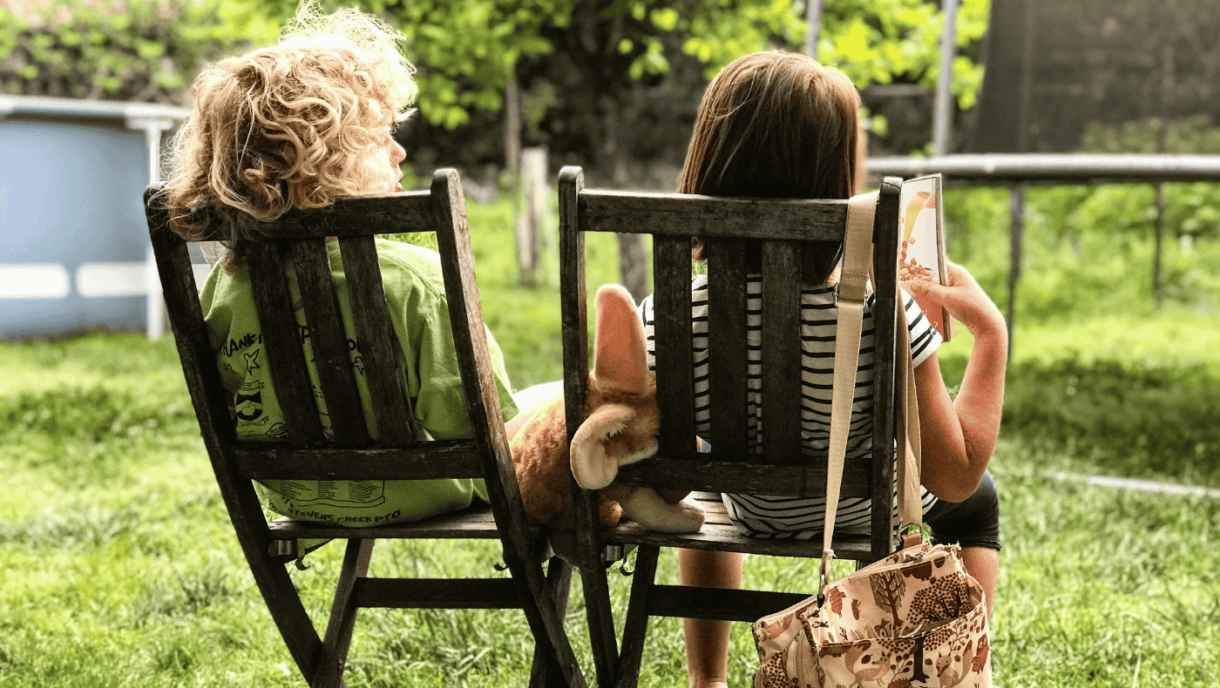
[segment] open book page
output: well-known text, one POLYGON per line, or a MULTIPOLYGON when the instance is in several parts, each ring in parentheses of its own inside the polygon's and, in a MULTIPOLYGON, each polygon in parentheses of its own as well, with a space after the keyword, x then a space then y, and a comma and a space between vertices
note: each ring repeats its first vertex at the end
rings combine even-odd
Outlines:
MULTIPOLYGON (((944 285, 947 281, 945 238, 944 231, 941 175, 937 174, 904 181, 900 193, 900 223, 902 232, 898 281, 932 280, 944 285)), ((946 342, 952 338, 954 333, 953 321, 946 311, 916 298, 917 303, 946 342)))

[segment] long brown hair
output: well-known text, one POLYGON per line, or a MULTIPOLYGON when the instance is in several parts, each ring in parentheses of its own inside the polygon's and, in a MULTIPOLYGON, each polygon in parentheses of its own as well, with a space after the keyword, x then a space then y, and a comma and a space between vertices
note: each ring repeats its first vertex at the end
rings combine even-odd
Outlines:
MULTIPOLYGON (((821 65, 805 55, 772 51, 752 54, 736 59, 716 76, 704 93, 677 192, 706 195, 787 198, 847 198, 853 193, 856 173, 860 99, 857 90, 841 71, 821 65)), ((805 251, 805 279, 819 283, 825 280, 837 262, 840 245, 831 241, 805 251)), ((695 259, 702 259, 702 244, 696 243, 695 259)))

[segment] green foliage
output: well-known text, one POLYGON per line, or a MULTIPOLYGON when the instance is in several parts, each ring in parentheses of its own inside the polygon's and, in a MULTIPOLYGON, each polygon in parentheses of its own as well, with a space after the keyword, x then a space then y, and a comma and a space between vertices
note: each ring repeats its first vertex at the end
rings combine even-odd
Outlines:
MULTIPOLYGON (((1155 247, 1155 189, 1141 185, 1112 185, 1108 186, 1065 186, 1027 189, 1015 318, 1019 322, 1091 318, 1105 312, 1149 314, 1157 307, 1152 298, 1155 247)), ((1164 184, 1165 204, 1161 266, 1162 303, 1205 312, 1220 305, 1220 276, 1212 267, 1220 262, 1220 245, 1215 218, 1220 219, 1220 190, 1213 184, 1164 184)), ((1001 305, 1007 301, 1011 250, 1011 207, 1009 190, 1000 188, 946 189, 945 209, 950 259, 967 264, 984 289, 1001 305)))
MULTIPOLYGON (((468 122, 474 110, 498 111, 502 105, 502 91, 522 57, 550 55, 555 47, 545 34, 566 29, 580 0, 529 0, 523 3, 500 0, 361 0, 360 7, 390 16, 409 39, 408 56, 419 66, 420 112, 429 122, 452 129, 468 122)), ((610 48, 631 58, 626 72, 635 80, 668 73, 675 47, 704 63, 708 79, 739 55, 772 48, 802 49, 806 26, 803 4, 786 0, 732 0, 694 3, 671 0, 583 0, 597 8, 603 18, 601 30, 622 34, 610 48)), ((936 82, 939 34, 943 21, 935 5, 920 0, 880 3, 852 0, 827 4, 819 52, 822 61, 843 68, 859 87, 905 78, 931 85, 936 82)), ((986 31, 989 0, 964 0, 958 17, 958 43, 963 46, 974 45, 986 31)), ((954 87, 962 107, 972 107, 982 82, 982 66, 963 54, 954 65, 954 87)), ((290 17, 294 6, 275 0, 247 0, 262 11, 283 21, 290 17)))
MULTIPOLYGON (((935 87, 939 73, 939 42, 944 20, 937 3, 909 0, 882 3, 851 0, 826 3, 822 32, 819 39, 818 54, 820 59, 843 70, 859 88, 876 83, 889 83, 898 79, 935 87)), ((957 45, 962 48, 970 47, 981 40, 987 29, 990 0, 966 0, 960 4, 956 23, 957 45)), ((983 66, 966 54, 958 55, 954 64, 953 85, 960 107, 967 109, 974 105, 982 82, 983 66)))
MULTIPOLYGON (((415 75, 420 88, 419 111, 428 121, 451 129, 466 123, 472 110, 498 111, 502 105, 502 93, 516 63, 522 56, 548 54, 552 47, 540 34, 542 26, 552 21, 561 24, 570 12, 572 0, 528 0, 524 2, 497 2, 493 0, 432 0, 424 2, 401 0, 363 0, 359 5, 368 11, 389 16, 408 39, 407 55, 421 70, 415 75)), ((295 10, 295 5, 274 0, 248 0, 259 10, 281 21, 289 19, 295 10)), ((351 3, 323 2, 332 7, 351 3)))
POLYGON ((18 81, 9 80, 8 87, 13 92, 59 93, 66 96, 98 98, 103 97, 143 100, 174 93, 185 87, 201 64, 249 41, 267 42, 274 37, 274 27, 252 14, 235 0, 200 0, 196 2, 174 2, 170 0, 140 0, 85 2, 78 0, 51 0, 39 3, 32 14, 0 8, 0 63, 25 82, 42 81, 40 87, 24 86, 18 81))
POLYGON ((1063 452, 1104 466, 1107 472, 1133 477, 1164 476, 1220 486, 1220 466, 1214 459, 1220 455, 1220 426, 1214 420, 1220 417, 1220 379, 1212 375, 1203 364, 1169 366, 1156 363, 1070 357, 1048 361, 1026 361, 1010 366, 1004 408, 1003 435, 1026 444, 1063 452))

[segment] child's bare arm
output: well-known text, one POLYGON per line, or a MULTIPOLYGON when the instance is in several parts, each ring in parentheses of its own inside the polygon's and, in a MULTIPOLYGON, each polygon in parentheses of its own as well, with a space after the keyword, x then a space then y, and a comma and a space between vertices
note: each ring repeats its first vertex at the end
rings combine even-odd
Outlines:
POLYGON ((920 416, 923 457, 922 483, 934 494, 949 501, 960 501, 972 494, 987 467, 997 440, 1001 417, 1008 346, 1007 333, 1003 316, 970 274, 960 266, 949 263, 948 268, 949 285, 945 286, 923 282, 910 283, 907 288, 927 300, 942 306, 956 319, 965 325, 974 338, 974 345, 957 399, 950 400, 941 377, 938 360, 934 356, 915 370, 920 416))

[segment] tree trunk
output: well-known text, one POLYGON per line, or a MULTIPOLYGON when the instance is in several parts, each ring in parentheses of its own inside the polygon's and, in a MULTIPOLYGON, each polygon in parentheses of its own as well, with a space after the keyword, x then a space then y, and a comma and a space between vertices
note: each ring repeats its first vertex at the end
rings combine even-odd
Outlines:
POLYGON ((507 174, 509 189, 513 204, 514 224, 518 254, 518 281, 521 286, 534 286, 536 278, 536 261, 532 260, 533 250, 533 239, 528 214, 528 208, 522 198, 522 133, 520 85, 512 72, 505 88, 504 109, 505 116, 504 147, 505 162, 504 169, 507 174))

